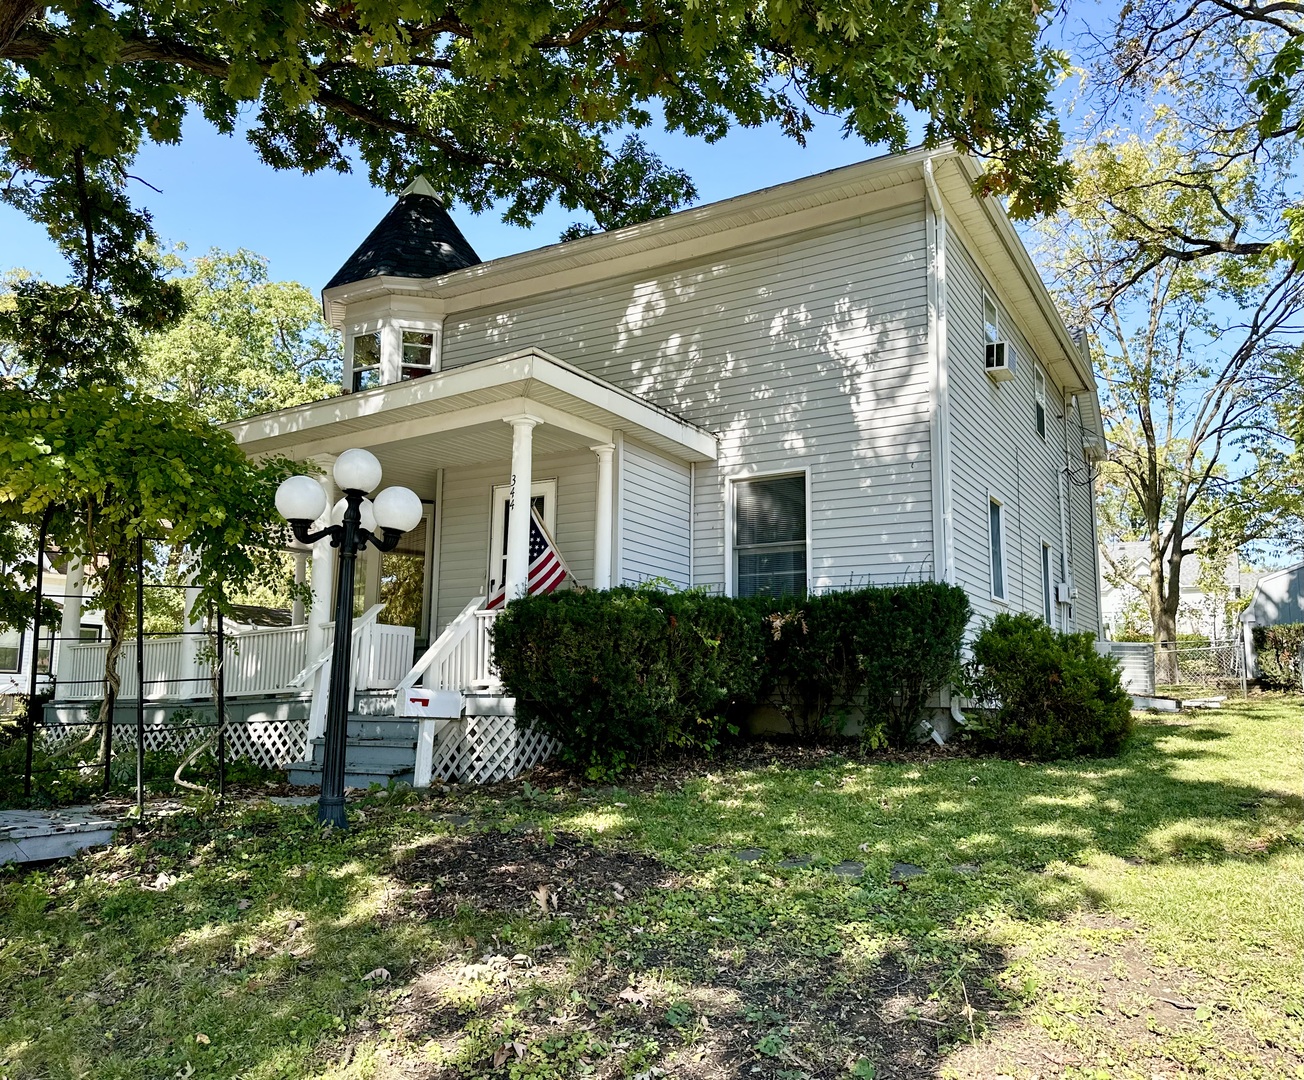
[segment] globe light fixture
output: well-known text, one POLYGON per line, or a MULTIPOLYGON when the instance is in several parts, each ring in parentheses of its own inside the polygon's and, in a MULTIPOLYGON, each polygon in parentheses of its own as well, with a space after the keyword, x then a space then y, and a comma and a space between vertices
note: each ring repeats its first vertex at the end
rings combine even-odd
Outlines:
POLYGON ((327 510, 328 500, 317 478, 293 475, 281 484, 276 495, 276 508, 289 523, 296 539, 307 546, 326 538, 341 554, 336 583, 334 637, 326 714, 323 767, 318 813, 318 821, 342 829, 347 827, 344 798, 347 712, 352 665, 351 649, 353 620, 354 570, 357 554, 371 546, 382 552, 395 549, 403 533, 417 526, 423 513, 420 497, 405 487, 388 487, 377 495, 375 504, 364 496, 380 486, 382 467, 374 455, 363 449, 349 449, 340 454, 334 465, 334 479, 345 494, 332 509, 329 526, 312 532, 312 524, 327 510))

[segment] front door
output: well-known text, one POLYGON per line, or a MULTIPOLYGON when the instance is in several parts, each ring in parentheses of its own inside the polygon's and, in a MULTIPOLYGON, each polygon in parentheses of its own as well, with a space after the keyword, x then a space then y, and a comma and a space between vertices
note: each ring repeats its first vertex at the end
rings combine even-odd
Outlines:
MULTIPOLYGON (((491 518, 490 553, 487 578, 488 582, 486 596, 491 597, 505 583, 507 535, 510 513, 510 485, 498 485, 493 488, 493 508, 491 518)), ((556 490, 557 480, 535 481, 531 487, 531 505, 538 512, 549 532, 555 534, 556 490)))

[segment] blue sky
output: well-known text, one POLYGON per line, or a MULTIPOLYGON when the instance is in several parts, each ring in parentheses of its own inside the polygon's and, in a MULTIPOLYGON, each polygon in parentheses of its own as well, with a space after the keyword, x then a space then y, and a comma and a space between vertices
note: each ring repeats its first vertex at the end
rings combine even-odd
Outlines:
MULTIPOLYGON (((198 116, 187 123, 180 145, 146 147, 131 171, 160 191, 134 183, 131 197, 152 213, 158 233, 164 244, 184 243, 192 256, 216 246, 227 251, 244 247, 268 258, 273 279, 299 280, 316 293, 390 207, 393 197, 372 187, 362 169, 351 174, 278 172, 263 164, 242 136, 222 136, 198 116)), ((687 169, 697 184, 700 202, 714 201, 854 162, 881 152, 857 140, 843 140, 837 121, 819 123, 804 150, 773 129, 737 130, 713 147, 682 137, 653 133, 648 139, 670 163, 687 169)), ((578 215, 552 207, 529 230, 503 224, 493 211, 477 216, 454 206, 452 213, 481 258, 489 259, 555 242, 563 231, 578 215)), ((43 231, 10 207, 0 205, 0 270, 20 266, 54 280, 66 278, 65 262, 43 231)))

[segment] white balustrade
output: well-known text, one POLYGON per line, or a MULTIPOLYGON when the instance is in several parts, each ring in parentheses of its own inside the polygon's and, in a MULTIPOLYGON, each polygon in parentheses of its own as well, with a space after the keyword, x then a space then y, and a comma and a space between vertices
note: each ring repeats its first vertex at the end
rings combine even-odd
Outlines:
MULTIPOLYGON (((225 693, 229 697, 269 694, 289 689, 295 676, 304 669, 306 626, 231 630, 225 637, 225 693)), ((184 636, 147 639, 144 648, 146 689, 145 698, 151 701, 209 697, 211 690, 211 665, 207 662, 189 663, 184 636)), ((103 681, 108 649, 106 641, 68 645, 67 681, 57 689, 60 701, 99 700, 103 695, 103 681)), ((135 700, 137 695, 135 640, 124 641, 116 664, 120 679, 119 700, 135 700)))
MULTIPOLYGON (((227 697, 265 694, 286 690, 305 665, 306 626, 298 626, 248 629, 227 633, 225 644, 225 693, 227 697)), ((204 678, 208 678, 208 664, 202 664, 204 678)), ((199 692, 206 695, 209 688, 205 685, 199 692)))

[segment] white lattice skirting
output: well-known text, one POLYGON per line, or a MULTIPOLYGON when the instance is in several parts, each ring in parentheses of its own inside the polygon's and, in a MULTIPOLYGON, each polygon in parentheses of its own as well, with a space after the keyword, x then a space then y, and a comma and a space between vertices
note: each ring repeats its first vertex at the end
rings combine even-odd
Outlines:
MULTIPOLYGON (((308 721, 304 719, 263 721, 228 722, 225 728, 226 754, 229 760, 246 759, 263 768, 283 768, 306 757, 308 745, 308 721)), ((164 722, 146 724, 144 736, 146 750, 183 754, 214 735, 213 728, 190 728, 164 722)), ((54 751, 82 738, 91 730, 91 724, 44 728, 44 747, 54 751)), ((114 723, 113 728, 113 743, 116 753, 135 748, 136 726, 131 723, 114 723)))
POLYGON ((514 718, 499 716, 472 716, 445 722, 436 729, 432 771, 434 779, 448 782, 484 784, 513 778, 550 757, 558 747, 556 741, 538 731, 518 727, 514 718))

